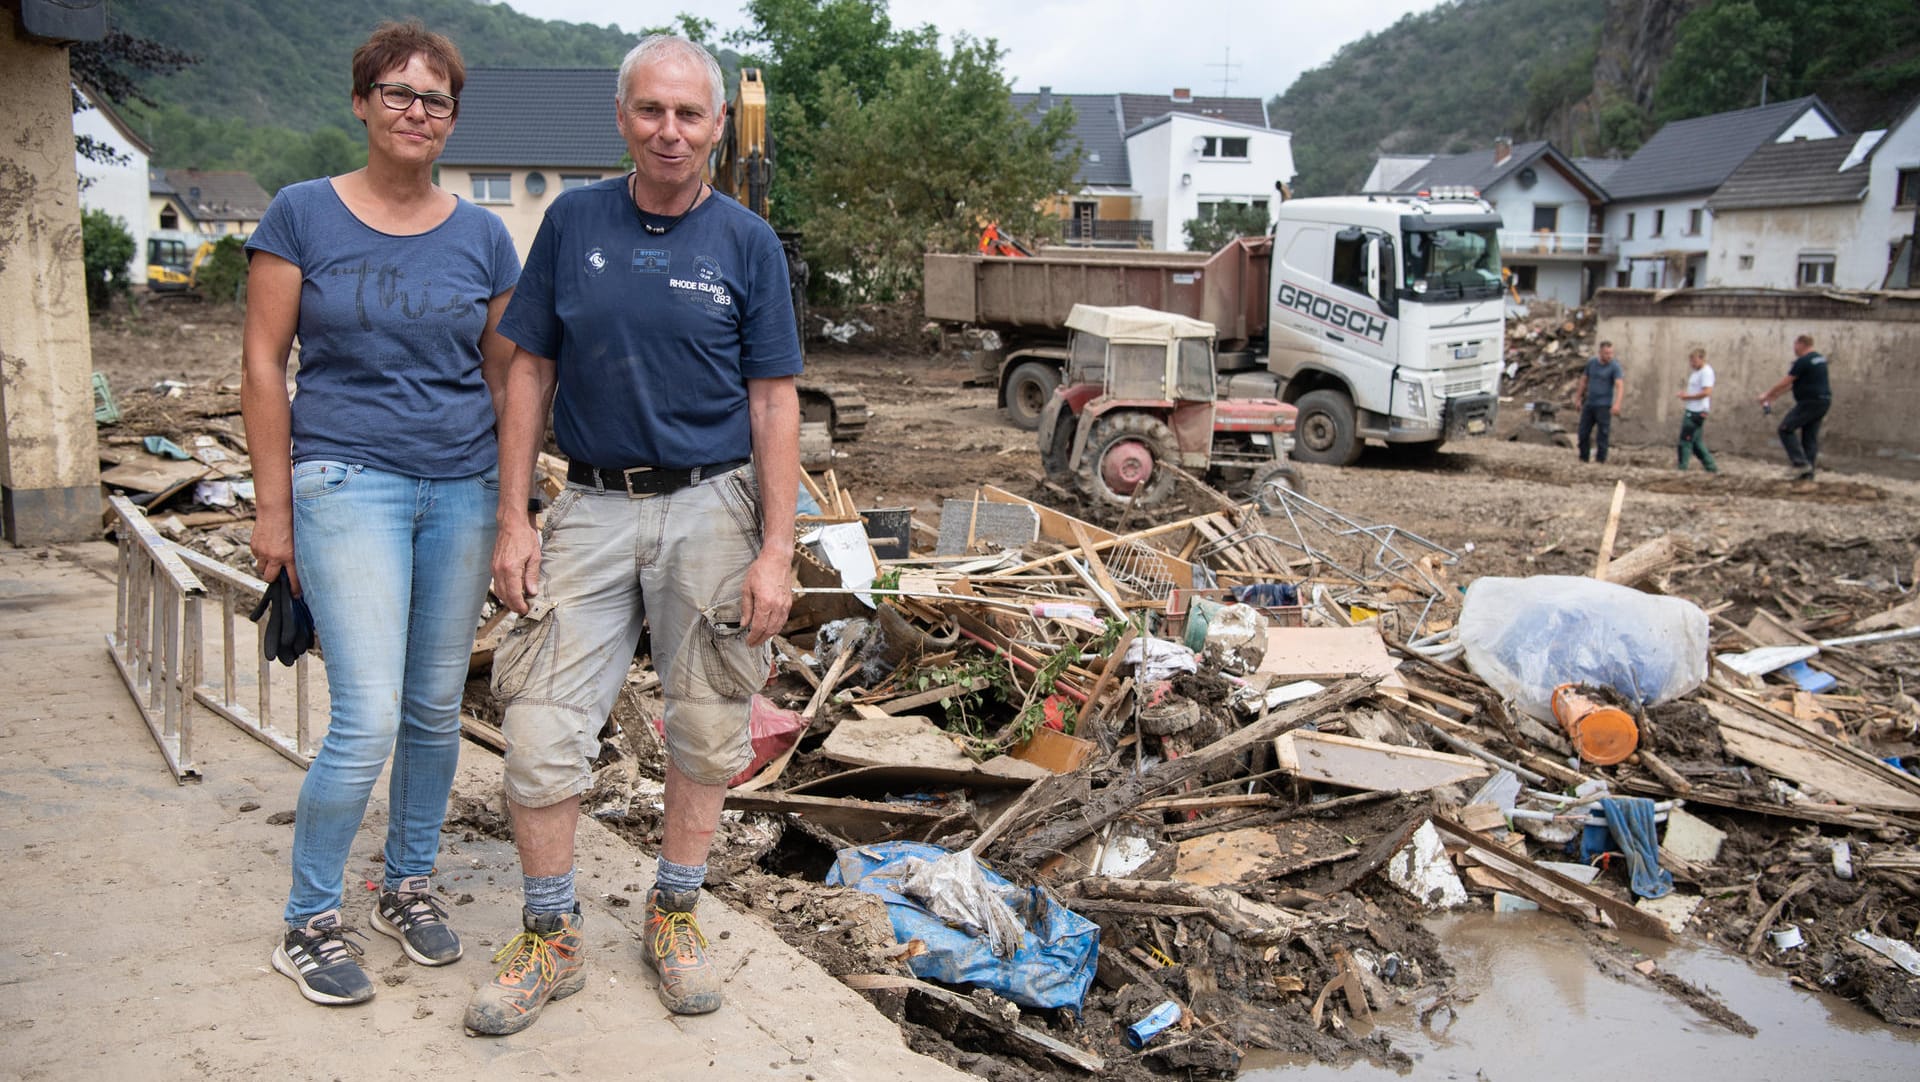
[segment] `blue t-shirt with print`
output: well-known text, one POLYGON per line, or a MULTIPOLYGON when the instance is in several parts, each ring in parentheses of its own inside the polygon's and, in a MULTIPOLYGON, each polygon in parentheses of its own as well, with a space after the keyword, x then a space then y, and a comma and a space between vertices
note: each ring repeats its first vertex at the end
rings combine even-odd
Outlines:
POLYGON ((752 453, 746 380, 798 375, 803 368, 784 253, 773 229, 741 204, 716 192, 659 236, 645 232, 623 176, 562 193, 548 209, 530 250, 518 288, 498 329, 526 351, 557 362, 554 437, 567 458, 600 467, 623 468, 641 465, 683 469, 747 458, 752 453))
POLYGON ((1585 405, 1589 407, 1611 407, 1613 403, 1616 381, 1624 378, 1624 371, 1618 360, 1604 362, 1597 356, 1589 359, 1584 370, 1587 379, 1585 405))
POLYGON ((460 199, 449 219, 425 233, 403 236, 381 233, 357 219, 341 200, 327 177, 287 186, 276 195, 245 247, 282 257, 300 268, 302 277, 297 334, 300 345, 297 391, 292 404, 293 461, 336 460, 420 478, 455 478, 476 475, 496 466, 495 416, 489 391, 482 377, 480 344, 490 300, 513 288, 520 269, 507 227, 491 212, 460 199))

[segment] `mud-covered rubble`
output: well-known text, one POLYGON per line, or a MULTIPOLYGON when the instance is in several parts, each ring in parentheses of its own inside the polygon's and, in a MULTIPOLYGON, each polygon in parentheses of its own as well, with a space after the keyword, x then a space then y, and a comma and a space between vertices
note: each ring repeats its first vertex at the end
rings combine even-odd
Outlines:
MULTIPOLYGON (((1229 1077, 1253 1049, 1402 1066, 1410 1063, 1371 1022, 1377 1010, 1443 1020, 1466 999, 1424 921, 1446 892, 1419 874, 1454 882, 1464 904, 1557 911, 1603 973, 1673 999, 1680 1014, 1739 1033, 1752 1027, 1712 993, 1662 969, 1634 948, 1648 939, 1698 938, 1789 969, 1796 983, 1857 1000, 1891 1021, 1914 1025, 1917 979, 1853 937, 1857 931, 1912 944, 1920 911, 1920 781, 1884 761, 1913 756, 1915 639, 1830 650, 1817 659, 1843 682, 1815 695, 1778 676, 1736 682, 1718 666, 1703 687, 1650 710, 1599 687, 1596 696, 1628 707, 1640 737, 1635 754, 1610 767, 1580 761, 1562 727, 1526 716, 1447 649, 1462 616, 1457 554, 1430 540, 1298 498, 1287 515, 1199 500, 1171 519, 1064 509, 985 486, 976 498, 1031 514, 1033 539, 938 552, 939 523, 915 521, 907 558, 847 560, 812 544, 797 562, 803 589, 762 696, 805 724, 796 745, 763 747, 751 781, 735 791, 714 859, 716 893, 764 918, 812 960, 866 992, 919 1049, 986 1076, 1229 1077), (929 984, 923 958, 938 946, 901 934, 876 896, 824 883, 839 853, 872 852, 899 840, 970 852, 1021 889, 1036 887, 1099 928, 1090 986, 1076 1006, 1023 1008, 1003 989, 929 984), (1537 828, 1599 817, 1599 796, 1644 797, 1657 807, 1724 836, 1716 855, 1658 853, 1674 882, 1672 910, 1635 898, 1624 855, 1605 832, 1537 828), (1136 1050, 1127 1027, 1169 1001, 1180 1021, 1136 1050), (1504 763, 1528 779, 1508 809, 1482 794, 1504 763), (1872 800, 1844 802, 1820 784, 1869 784, 1872 800), (1852 847, 1852 880, 1833 873, 1833 843, 1852 847), (1767 932, 1793 924, 1803 945, 1777 948, 1767 932), (1419 838, 1434 827, 1428 867, 1419 838)), ((1713 654, 1747 649, 1761 639, 1838 634, 1911 598, 1913 545, 1891 540, 1812 542, 1786 535, 1742 546, 1677 546, 1632 576, 1641 591, 1687 598, 1710 615, 1713 654)), ((643 847, 659 841, 657 681, 642 658, 603 738, 603 768, 588 811, 643 847)), ((860 522, 854 499, 827 474, 801 533, 860 522)))

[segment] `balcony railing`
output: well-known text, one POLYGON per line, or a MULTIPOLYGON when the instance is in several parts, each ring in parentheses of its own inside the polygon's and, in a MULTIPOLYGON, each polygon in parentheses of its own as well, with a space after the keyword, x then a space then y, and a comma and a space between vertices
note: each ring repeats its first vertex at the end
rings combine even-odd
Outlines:
POLYGON ((1602 256, 1609 253, 1611 246, 1606 234, 1538 231, 1532 232, 1502 230, 1498 234, 1503 254, 1518 255, 1602 256))
POLYGON ((1149 220, 1104 219, 1085 220, 1068 219, 1063 224, 1063 243, 1074 244, 1151 245, 1153 238, 1153 223, 1149 220))

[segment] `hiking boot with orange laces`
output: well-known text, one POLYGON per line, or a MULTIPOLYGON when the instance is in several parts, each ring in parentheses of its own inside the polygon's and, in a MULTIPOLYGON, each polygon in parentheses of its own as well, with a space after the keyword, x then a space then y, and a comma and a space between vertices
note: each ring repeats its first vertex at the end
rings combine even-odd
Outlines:
POLYGON ((522 911, 524 931, 513 938, 493 958, 504 965, 491 982, 477 989, 465 1013, 465 1029, 472 1035, 510 1035, 531 1026, 549 1000, 558 1000, 581 990, 585 985, 582 921, 577 905, 572 913, 535 914, 522 911))
POLYGON ((722 1000, 719 973, 706 953, 707 941, 693 913, 699 899, 699 890, 678 892, 655 889, 648 893, 642 954, 660 978, 658 993, 663 1004, 673 1013, 687 1015, 710 1013, 718 1009, 722 1000))

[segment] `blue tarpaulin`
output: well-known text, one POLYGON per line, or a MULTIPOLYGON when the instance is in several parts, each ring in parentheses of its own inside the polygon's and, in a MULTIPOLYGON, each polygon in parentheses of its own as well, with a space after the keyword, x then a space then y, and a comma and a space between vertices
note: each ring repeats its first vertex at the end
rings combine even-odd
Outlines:
POLYGON ((928 949, 907 963, 915 976, 948 984, 981 986, 1025 1007, 1080 1009, 1097 967, 1099 929, 1094 923, 1066 909, 1039 887, 1020 889, 985 867, 980 868, 989 885, 1000 890, 1026 930, 1018 949, 1007 959, 995 956, 986 937, 949 926, 917 901, 898 892, 910 858, 933 862, 948 853, 938 846, 908 842, 889 842, 841 850, 825 881, 830 885, 849 885, 885 900, 898 942, 920 939, 928 949))

